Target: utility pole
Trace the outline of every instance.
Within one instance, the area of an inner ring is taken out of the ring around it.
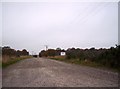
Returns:
[[[34,51],[32,51],[32,57],[34,55]]]
[[[44,45],[47,52],[48,49],[48,45]]]

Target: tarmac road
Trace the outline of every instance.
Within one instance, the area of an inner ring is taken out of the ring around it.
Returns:
[[[50,59],[42,58],[30,58],[32,59],[27,59],[20,61],[15,64],[11,65],[3,70],[2,77],[3,78],[2,83],[3,87],[118,87],[118,73],[114,73],[110,71],[98,69],[90,67],[83,66],[72,64],[70,64],[54,60]]]

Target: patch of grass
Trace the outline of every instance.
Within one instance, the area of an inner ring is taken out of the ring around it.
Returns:
[[[118,69],[110,68],[103,65],[95,62],[82,60],[76,59],[66,59],[65,55],[64,57],[56,56],[54,57],[50,57],[50,59],[58,60],[59,61],[63,61],[67,63],[76,64],[84,66],[88,66],[96,68],[98,68],[106,70],[110,70],[114,72],[120,72]]]
[[[0,67],[1,65],[3,69],[4,68],[19,61],[25,59],[33,57],[31,56],[20,56],[22,57],[18,57],[10,58],[9,61],[0,63],[1,64]],[[4,60],[4,59],[3,58],[3,60]]]
[[[0,68],[2,68],[2,56],[0,54]]]
[[[52,57],[48,57],[48,58],[56,60],[65,61],[65,56],[56,56]]]
[[[2,68],[2,62],[0,62],[0,68]]]

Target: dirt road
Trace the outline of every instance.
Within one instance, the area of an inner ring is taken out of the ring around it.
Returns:
[[[109,71],[102,70],[89,67],[82,66],[71,64],[66,63],[54,60],[42,58],[33,58],[29,59],[23,60],[4,69],[3,70],[3,87],[117,87],[118,85],[118,73],[114,73]]]

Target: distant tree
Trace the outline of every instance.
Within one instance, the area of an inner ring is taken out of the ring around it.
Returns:
[[[22,51],[19,50],[18,49],[16,53],[17,57],[20,57],[22,55]]]
[[[61,50],[61,48],[56,48],[56,50]]]
[[[62,51],[61,48],[56,48],[55,53],[56,56],[59,56],[61,51]]]
[[[43,50],[39,53],[39,57],[47,57],[48,55],[46,51],[44,50]]]
[[[2,47],[2,55],[15,56],[28,55],[29,55],[29,51],[28,53],[26,49],[21,50],[23,51],[17,50],[16,52],[16,50],[9,47],[10,46],[4,46],[6,47]]]
[[[118,46],[114,47],[116,48],[112,47],[108,49],[103,49],[103,53],[102,51],[101,53],[98,57],[96,62],[100,63],[106,66],[114,68],[120,68],[120,47]],[[100,51],[100,50],[99,49],[99,51]]]
[[[7,46],[8,47],[3,47],[2,50],[2,55],[15,56],[16,54],[16,50],[12,49],[11,48]]]
[[[29,55],[29,51],[28,53],[26,49],[23,49],[22,51],[22,55]]]
[[[93,47],[88,50],[95,50],[95,48]]]
[[[77,52],[75,48],[69,48],[69,50],[68,48],[66,52],[67,58],[68,59],[77,58],[77,53],[76,55]]]
[[[40,58],[41,57],[54,56],[59,56],[61,52],[65,52],[64,48],[62,51],[60,48],[55,49],[57,50],[53,49],[49,49],[45,51],[46,50],[42,50],[39,54]]]
[[[55,56],[56,52],[54,49],[48,49],[47,52],[48,56]]]
[[[66,59],[79,59],[79,61],[87,59],[87,60],[98,63],[102,64],[102,65],[114,68],[120,69],[120,45],[116,45],[116,47],[112,47],[107,49],[105,48],[96,49],[93,47],[89,49],[84,49],[76,48],[78,49],[74,48],[68,48],[66,51],[65,50],[61,50],[60,48],[55,49],[57,50],[51,49],[46,50],[48,51],[44,51],[44,50],[39,53],[40,56],[45,56],[45,57],[49,56],[53,56],[60,55],[60,52],[64,51],[67,53],[66,54]]]

